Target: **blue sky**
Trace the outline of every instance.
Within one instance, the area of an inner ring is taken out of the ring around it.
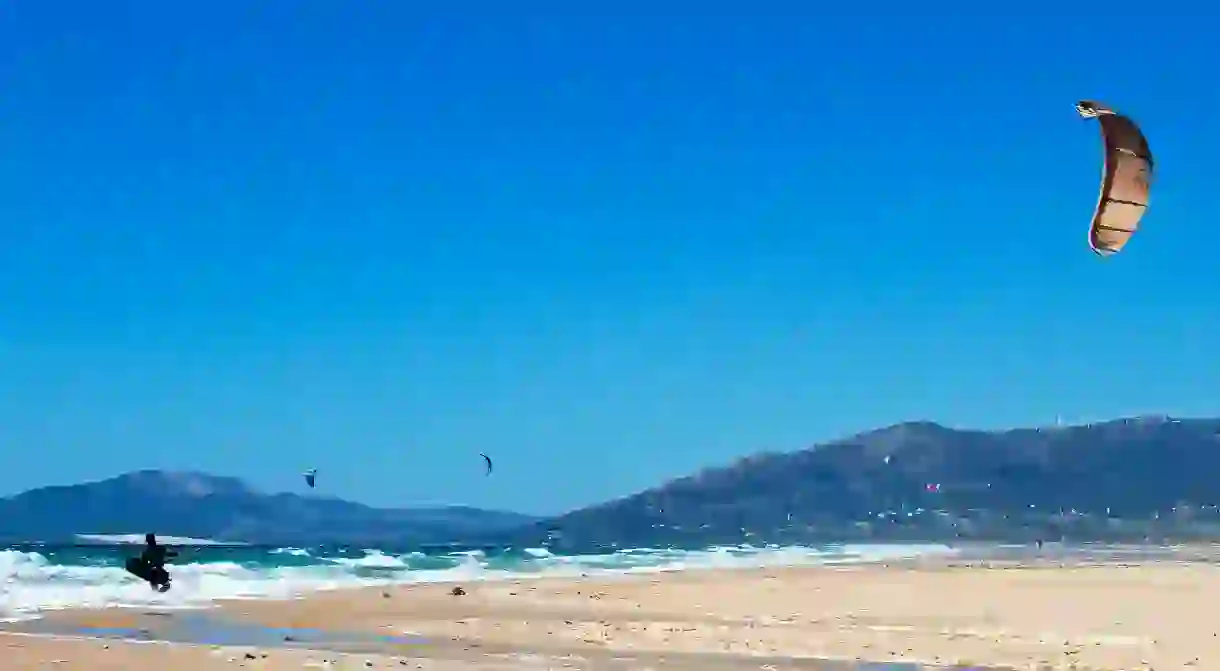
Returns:
[[[496,3],[423,9],[416,3],[211,2],[205,11],[165,2],[81,3],[5,3],[0,28],[0,494],[147,468],[196,469],[239,476],[271,490],[300,488],[299,471],[316,466],[322,491],[381,505],[454,502],[548,513],[610,497],[762,449],[788,449],[899,420],[929,418],[956,425],[998,427],[1149,412],[1216,414],[1220,334],[1219,212],[1214,181],[1217,42],[1200,21],[1144,16],[1135,27],[1073,5],[1074,17],[1031,6],[1029,16],[926,14],[881,2],[854,14],[817,13],[811,5],[748,5],[756,14],[684,13],[625,3],[611,13],[543,5],[511,11]],[[1106,101],[1142,122],[1158,158],[1159,178],[1144,229],[1121,256],[1102,261],[1088,250],[1085,233],[1099,181],[1100,131],[1071,107],[1084,97]],[[477,452],[493,454],[498,472],[485,479]]]

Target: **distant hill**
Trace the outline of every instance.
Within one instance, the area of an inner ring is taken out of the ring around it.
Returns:
[[[160,534],[222,541],[275,544],[355,543],[445,543],[459,541],[522,526],[537,520],[526,515],[458,506],[405,509],[380,509],[329,497],[259,493],[238,479],[190,472],[146,471],[130,473],[98,482],[38,488],[0,501],[0,539],[15,541],[73,542],[79,534],[114,535],[153,532]]]
[[[680,544],[960,538],[1012,539],[1055,538],[1137,540],[1147,537],[1220,537],[1220,420],[1141,417],[1077,426],[985,431],[951,429],[932,422],[907,422],[789,453],[762,453],[669,482],[655,488],[548,519],[463,507],[378,509],[333,498],[256,492],[238,479],[195,473],[141,471],[94,483],[36,489],[0,501],[0,540],[71,542],[80,534],[119,535],[154,530],[159,534],[231,542],[278,544],[433,544],[461,542],[585,548],[615,544],[623,547]]]
[[[1180,530],[1185,520],[1220,538],[1220,524],[1200,527],[1200,517],[1217,516],[1214,509],[1192,514],[1187,502],[1197,508],[1220,504],[1220,420],[1143,417],[1079,426],[986,431],[951,429],[932,422],[907,422],[789,453],[759,453],[722,468],[712,468],[621,499],[576,510],[533,526],[533,538],[550,537],[558,543],[617,542],[627,547],[672,542],[788,541],[817,538],[1026,538],[1072,535],[1079,537],[1137,537]]]

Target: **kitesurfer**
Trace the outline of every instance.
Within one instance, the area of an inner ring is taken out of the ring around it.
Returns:
[[[148,566],[151,583],[161,587],[163,591],[168,588],[170,579],[164,564],[168,558],[176,557],[178,553],[158,544],[154,533],[149,533],[145,535],[146,545],[140,559]]]

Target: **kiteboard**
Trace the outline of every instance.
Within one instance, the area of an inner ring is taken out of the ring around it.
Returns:
[[[171,585],[171,580],[167,571],[163,568],[155,569],[150,567],[148,563],[137,557],[131,557],[126,560],[125,565],[125,569],[130,573],[148,582],[151,588],[163,593],[169,590]]]

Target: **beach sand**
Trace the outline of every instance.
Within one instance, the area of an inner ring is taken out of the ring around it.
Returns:
[[[691,571],[649,575],[463,583],[464,595],[450,594],[454,586],[437,584],[323,593],[290,602],[229,601],[212,615],[251,629],[277,627],[334,632],[335,640],[310,645],[350,651],[349,668],[686,668],[699,670],[761,668],[866,668],[816,663],[811,658],[919,663],[940,666],[1134,671],[1138,669],[1220,669],[1220,623],[1214,613],[1220,598],[1220,566],[1160,561],[1122,565],[1080,565],[997,563],[932,563],[726,571]],[[246,649],[111,643],[99,654],[98,643],[2,637],[4,669],[51,668],[50,659],[72,660],[53,668],[139,669],[172,664],[177,671],[218,668],[302,668],[310,653],[257,645],[245,660]],[[173,621],[200,615],[147,615],[125,610],[61,613],[36,627],[141,629],[151,638],[189,639]]]
[[[7,671],[48,671],[54,669],[85,669],[100,671],[138,671],[142,669],[156,669],[176,671],[198,671],[214,669],[231,669],[240,666],[278,671],[291,669],[326,668],[324,662],[337,656],[305,651],[273,651],[266,653],[255,649],[237,648],[222,648],[154,643],[125,643],[120,641],[52,639],[10,634],[0,634],[0,667]],[[353,659],[331,668],[365,668]]]

